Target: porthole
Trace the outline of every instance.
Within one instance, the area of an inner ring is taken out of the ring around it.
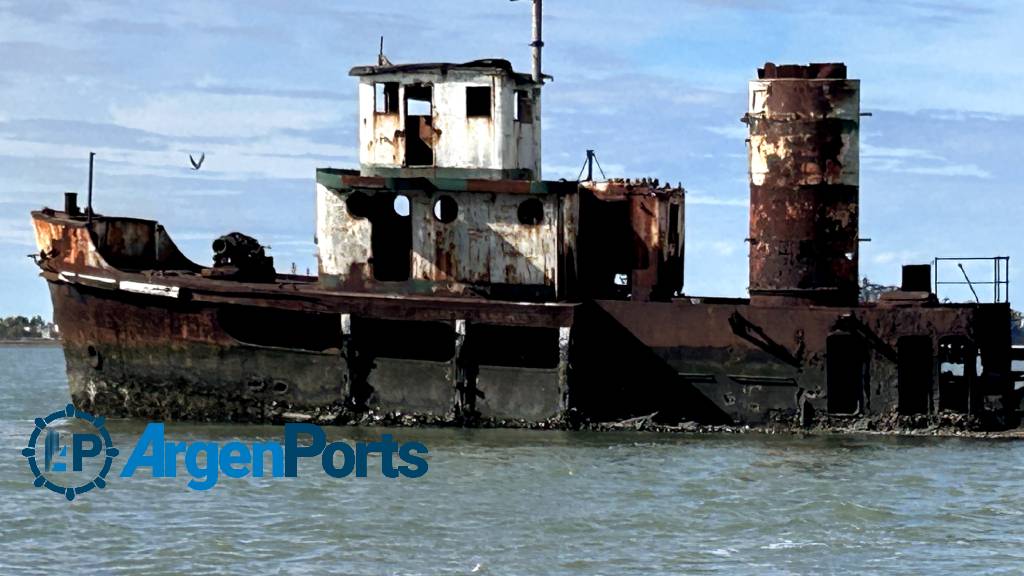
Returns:
[[[93,368],[98,370],[102,368],[102,357],[98,351],[94,346],[90,345],[87,348],[88,362]]]
[[[393,208],[396,214],[401,217],[408,217],[410,214],[410,204],[409,199],[407,196],[399,194],[395,198],[393,202]]]
[[[346,198],[346,209],[351,216],[357,218],[365,218],[369,216],[370,210],[370,199],[365,193],[359,192],[353,192]]]
[[[458,204],[451,196],[440,196],[434,203],[433,208],[433,212],[436,219],[443,223],[451,223],[457,218],[458,212]]]
[[[537,225],[541,223],[544,217],[543,210],[543,204],[538,198],[529,198],[520,203],[517,212],[518,219],[521,224],[528,225]]]

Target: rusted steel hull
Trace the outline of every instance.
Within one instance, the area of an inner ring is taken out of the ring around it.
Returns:
[[[578,316],[602,334],[578,328],[578,333],[596,335],[572,351],[586,357],[588,377],[632,383],[617,390],[590,390],[595,395],[580,403],[605,407],[602,396],[612,393],[633,404],[633,413],[659,412],[664,419],[735,424],[795,423],[809,425],[882,418],[891,414],[926,415],[948,410],[991,416],[993,426],[1007,426],[1017,399],[1007,378],[1010,368],[1008,323],[1009,305],[926,307],[867,307],[751,306],[748,301],[694,303],[688,299],[666,303],[614,301],[598,301]],[[950,346],[961,343],[971,349],[967,358],[949,355]],[[952,377],[949,371],[954,363],[964,364],[964,377]],[[977,371],[976,358],[984,368]]]
[[[110,416],[176,420],[265,422],[294,418],[328,422],[346,422],[389,414],[408,415],[419,421],[441,422],[475,419],[521,425],[557,420],[564,412],[565,366],[559,362],[559,328],[505,326],[503,335],[492,325],[470,325],[453,321],[411,321],[345,316],[337,313],[301,312],[247,305],[239,298],[231,304],[173,300],[157,296],[133,294],[53,280],[50,284],[55,320],[61,326],[70,391],[75,405]],[[520,351],[526,365],[516,366],[514,337],[524,335],[536,340]],[[508,362],[486,352],[490,344],[503,346]]]
[[[62,327],[70,388],[75,404],[111,416],[169,419],[262,422],[296,418],[327,422],[365,421],[367,417],[403,414],[411,421],[575,426],[583,422],[608,422],[656,412],[662,422],[692,421],[705,424],[810,425],[897,414],[934,414],[945,408],[978,415],[1009,414],[1014,392],[1005,383],[1009,368],[1007,324],[1010,310],[1004,305],[927,308],[828,308],[751,306],[745,302],[727,303],[596,301],[577,311],[572,320],[572,346],[567,345],[569,331],[549,326],[519,327],[437,321],[382,320],[371,316],[353,317],[345,327],[340,314],[304,312],[281,316],[272,308],[195,301],[181,302],[154,296],[129,294],[63,282],[50,282],[56,320]],[[944,342],[964,336],[972,343],[985,371],[956,382],[945,381],[940,362]],[[914,337],[924,339],[926,349],[910,364],[903,360]],[[303,334],[284,342],[281,330]]]
[[[339,408],[343,397],[345,362],[337,350],[305,351],[246,346],[232,339],[219,325],[215,308],[201,304],[172,302],[154,296],[128,295],[68,283],[50,282],[55,321],[61,326],[71,396],[76,405],[108,416],[182,420],[265,421],[290,410],[313,414]]]

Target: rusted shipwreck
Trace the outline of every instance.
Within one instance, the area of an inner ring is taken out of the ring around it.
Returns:
[[[683,281],[685,192],[653,179],[568,182],[541,180],[541,76],[515,73],[505,60],[484,60],[460,64],[375,65],[351,69],[359,84],[359,170],[317,169],[315,187],[318,276],[279,275],[257,242],[238,234],[216,240],[214,266],[202,266],[184,257],[163,227],[153,220],[107,216],[79,210],[75,194],[67,194],[65,209],[33,211],[41,275],[47,280],[64,344],[71,394],[76,405],[107,416],[230,421],[275,421],[297,417],[321,422],[398,421],[501,425],[578,426],[656,413],[661,423],[828,425],[900,415],[969,414],[988,427],[1014,426],[1020,399],[1011,374],[1010,309],[1006,302],[945,304],[936,301],[929,265],[904,267],[902,288],[870,304],[859,301],[858,169],[859,81],[847,78],[845,65],[765,66],[750,84],[748,109],[750,178],[749,300],[685,295]]]

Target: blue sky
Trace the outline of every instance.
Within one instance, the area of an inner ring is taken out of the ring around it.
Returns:
[[[379,35],[392,62],[467,60],[506,56],[522,71],[529,70],[530,4],[505,0],[360,2],[182,1],[172,2],[0,1],[0,314],[50,314],[49,295],[27,255],[34,250],[28,212],[44,205],[61,206],[63,190],[85,191],[88,150],[97,151],[96,207],[99,212],[159,219],[191,258],[208,264],[210,239],[237,229],[269,243],[279,268],[315,269],[313,181],[316,166],[355,167],[355,84],[346,72],[351,66],[374,63]],[[1024,163],[1017,141],[1024,130],[1021,102],[1024,68],[1018,61],[1024,3],[998,0],[786,1],[631,1],[545,2],[545,71],[556,78],[544,90],[544,177],[576,177],[586,148],[594,148],[608,175],[679,181],[688,189],[686,291],[695,295],[744,295],[746,287],[747,187],[743,115],[747,82],[764,62],[846,61],[853,77],[862,79],[862,108],[874,114],[862,122],[861,235],[873,241],[862,245],[861,272],[875,281],[898,283],[900,263],[929,262],[933,256],[1011,256],[1011,299],[1023,296],[1012,268],[1023,261],[1018,236]],[[201,172],[188,170],[189,152],[208,155]]]

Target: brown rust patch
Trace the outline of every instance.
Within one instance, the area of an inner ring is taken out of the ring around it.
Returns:
[[[776,66],[769,63],[760,72],[760,80],[751,83],[751,108],[745,119],[750,129],[750,292],[755,303],[787,301],[837,305],[856,303],[858,295],[858,168],[859,81],[846,79],[844,65]]]

